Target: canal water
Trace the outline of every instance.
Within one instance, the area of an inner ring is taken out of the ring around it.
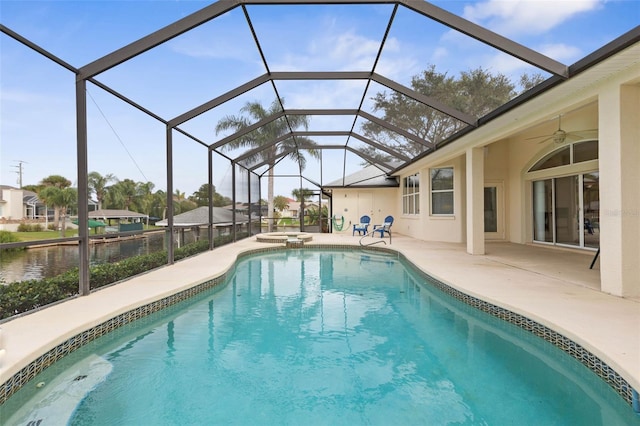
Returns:
[[[28,249],[14,252],[0,251],[0,284],[7,284],[12,282],[52,277],[72,268],[78,267],[79,261],[78,245],[62,245]],[[148,233],[139,238],[102,243],[93,243],[90,247],[90,261],[91,265],[116,262],[122,259],[155,252],[165,250],[164,232]]]
[[[15,252],[0,251],[0,286],[13,282],[52,277],[73,268],[78,267],[79,257],[77,245],[62,245],[27,249]],[[101,243],[93,243],[90,247],[90,265],[115,262],[125,258],[167,250],[163,231],[157,233],[146,233],[140,238]],[[196,235],[190,230],[185,230],[182,243],[187,244],[196,241]],[[307,226],[304,231],[311,232],[318,232],[318,227]],[[277,227],[278,231],[298,230],[298,228]],[[200,237],[206,237],[206,232],[201,232]],[[266,228],[262,230],[266,232]]]

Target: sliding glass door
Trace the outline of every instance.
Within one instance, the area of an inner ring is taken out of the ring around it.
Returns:
[[[534,241],[561,245],[599,248],[599,179],[598,172],[590,173],[533,181],[533,231]]]

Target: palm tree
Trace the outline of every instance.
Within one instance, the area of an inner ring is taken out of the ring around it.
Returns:
[[[155,186],[152,182],[148,182],[144,183],[140,182],[137,185],[137,190],[138,194],[134,202],[134,204],[136,211],[149,215],[151,215],[151,213],[153,202],[153,190]]]
[[[225,145],[223,149],[229,150],[240,148],[257,148],[264,146],[266,147],[253,157],[246,160],[255,163],[262,161],[266,161],[268,165],[268,210],[269,214],[268,223],[269,232],[273,230],[273,222],[272,217],[274,210],[274,169],[278,153],[294,148],[301,144],[308,146],[316,146],[315,142],[309,138],[301,137],[290,137],[277,144],[265,146],[278,138],[301,127],[308,129],[309,117],[304,115],[295,115],[275,120]],[[225,116],[216,124],[216,133],[227,130],[239,131],[254,123],[278,113],[282,111],[280,102],[275,99],[267,110],[258,102],[248,102],[241,110],[242,116]],[[298,150],[293,150],[287,156],[299,164],[300,173],[305,169],[306,159]],[[319,151],[315,149],[308,149],[309,155],[315,158],[319,158]]]
[[[288,200],[288,198],[280,195],[276,196],[275,195],[273,202],[275,210],[282,211],[289,208]]]
[[[41,180],[40,184],[44,186],[50,186],[60,188],[60,189],[70,187],[71,185],[71,181],[64,177],[60,175],[51,175]]]
[[[109,183],[113,182],[117,182],[118,179],[112,174],[108,174],[104,176],[97,172],[94,171],[88,174],[88,185],[89,191],[95,194],[98,205],[98,209],[101,210],[104,201],[107,194],[107,187]]]
[[[123,208],[126,210],[130,210],[130,208],[133,204],[138,194],[138,184],[131,179],[124,179],[113,186],[117,186],[119,191],[122,198]]]
[[[162,219],[166,219],[167,202],[167,198],[166,193],[162,190],[158,190],[153,194],[152,199],[152,211],[154,212],[154,216],[160,217]]]
[[[174,209],[174,214],[178,214],[183,213],[183,212],[189,210],[184,208],[185,201],[187,200],[186,193],[183,191],[178,190],[180,189],[176,189],[174,192],[173,196],[174,206],[173,211]]]
[[[61,189],[67,188],[71,186],[71,181],[64,177],[60,175],[50,175],[50,176],[43,178],[40,183],[39,186],[38,196],[43,203],[48,206],[54,207],[54,223],[59,224],[60,216],[60,210],[54,206],[47,200],[46,193],[44,194],[41,192],[46,188],[50,187],[54,188]],[[49,193],[50,198],[55,194]]]
[[[68,207],[77,202],[77,190],[74,188],[61,188],[54,186],[46,186],[40,191],[38,195],[46,204],[51,206],[54,208],[57,219],[53,219],[56,221],[58,229],[60,229],[60,236],[64,238],[66,229],[66,214]]]
[[[300,223],[303,224],[304,219],[305,203],[313,194],[313,190],[306,188],[297,188],[292,190],[292,195],[296,201],[300,202],[299,216],[300,214]]]

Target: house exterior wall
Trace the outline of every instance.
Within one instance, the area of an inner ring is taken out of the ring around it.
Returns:
[[[409,170],[400,176],[400,186],[397,190],[397,199],[396,203],[398,211],[393,227],[395,231],[414,238],[429,241],[453,242],[458,243],[465,241],[466,229],[466,203],[464,199],[465,161],[464,155],[459,155],[445,161],[430,163]],[[431,215],[430,169],[440,167],[454,167],[454,213],[450,215]],[[402,186],[405,177],[419,174],[420,188],[420,213],[413,215],[403,214]]]
[[[24,218],[24,211],[23,200],[24,192],[20,189],[2,189],[2,199],[4,202],[0,204],[0,217],[9,220],[19,220]]]
[[[474,238],[478,238],[478,217],[484,216],[484,206],[478,200],[478,188],[472,194],[468,189],[467,172],[482,177],[484,185],[496,185],[502,190],[502,238],[513,243],[526,244],[534,243],[532,189],[534,180],[576,175],[599,171],[600,290],[617,296],[640,297],[640,170],[638,164],[640,154],[640,63],[636,62],[622,70],[608,67],[606,63],[594,67],[593,77],[588,70],[579,76],[576,90],[571,84],[553,90],[495,118],[489,125],[481,127],[451,144],[442,147],[399,172],[400,188],[386,191],[379,202],[376,190],[368,189],[374,196],[373,205],[388,204],[396,207],[394,231],[422,240],[458,243],[468,243],[468,229],[474,230]],[[560,146],[534,137],[552,134],[558,127],[560,114],[564,130],[598,129],[595,136],[582,139],[598,139],[598,159],[552,169],[528,172],[536,162]],[[430,168],[454,167],[454,214],[447,216],[431,215]],[[359,211],[358,189],[334,190],[334,213],[344,214],[347,221],[355,223],[363,212]],[[420,214],[403,215],[403,179],[417,173],[420,178]],[[640,48],[636,45],[623,55],[636,55]],[[470,252],[479,251],[475,241]],[[468,168],[467,156],[475,162]],[[482,173],[476,173],[478,165],[482,163]]]
[[[397,193],[397,188],[345,188],[333,190],[332,204],[333,208],[332,214],[340,224],[342,216],[344,219],[344,225],[342,230],[333,229],[333,233],[352,233],[353,224],[359,223],[361,216],[368,215],[371,219],[371,230],[374,224],[382,224],[386,216],[390,215],[394,217],[393,231],[401,232],[396,226],[399,215],[399,209]]]
[[[640,296],[640,173],[638,166],[640,153],[640,69],[635,79],[629,82],[611,81],[600,94],[600,114],[599,119],[602,138],[611,142],[600,148],[600,184],[602,189],[600,194],[601,258],[601,285],[604,292],[620,295],[636,297]]]

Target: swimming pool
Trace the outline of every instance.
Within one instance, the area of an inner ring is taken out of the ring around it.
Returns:
[[[437,290],[396,256],[374,251],[334,251],[305,249],[272,251],[242,259],[224,285],[128,325],[90,343],[53,365],[4,403],[0,420],[4,424],[23,424],[41,419],[73,424],[349,424],[640,424],[627,403],[596,375],[556,347],[519,328],[473,308]]]

